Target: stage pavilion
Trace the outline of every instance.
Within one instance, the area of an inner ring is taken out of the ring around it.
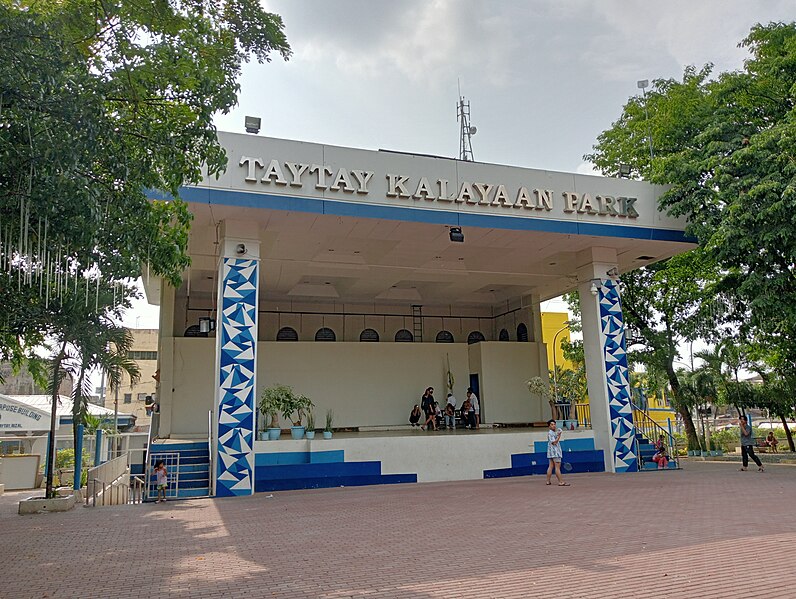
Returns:
[[[526,382],[536,376],[548,379],[548,347],[542,342],[540,302],[577,289],[580,294],[591,413],[568,416],[565,448],[575,469],[627,472],[638,470],[618,275],[693,248],[681,222],[657,210],[662,188],[644,182],[539,170],[395,152],[364,150],[247,135],[220,133],[230,164],[223,175],[181,191],[194,216],[189,245],[192,264],[177,290],[152,277],[144,277],[148,300],[160,306],[158,451],[210,443],[209,494],[224,496],[300,487],[467,479],[535,473],[545,468],[546,429],[539,425],[552,416],[548,399],[530,393]],[[314,400],[316,428],[323,428],[326,410],[334,411],[334,438],[299,439],[258,440],[262,422],[255,405],[262,390],[281,382]],[[449,371],[459,407],[469,386],[480,397],[481,429],[426,432],[409,428],[408,415],[426,387],[434,386],[437,402],[445,404]]]

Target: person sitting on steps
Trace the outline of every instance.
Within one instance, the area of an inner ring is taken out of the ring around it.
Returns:
[[[416,426],[420,426],[419,422],[422,415],[422,412],[419,405],[415,404],[410,414],[409,420],[410,424],[414,427]]]

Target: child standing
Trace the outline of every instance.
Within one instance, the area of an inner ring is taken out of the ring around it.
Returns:
[[[548,433],[547,456],[549,460],[549,464],[546,475],[546,485],[551,485],[551,477],[554,470],[559,486],[569,486],[569,484],[563,481],[561,474],[561,464],[563,453],[560,445],[560,441],[562,434],[562,430],[556,428],[556,421],[552,419],[548,421]]]
[[[164,460],[159,460],[155,466],[156,483],[157,493],[157,502],[166,502],[166,492],[168,485],[168,473]]]

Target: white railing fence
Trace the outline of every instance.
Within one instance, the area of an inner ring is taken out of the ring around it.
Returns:
[[[127,453],[97,466],[89,469],[87,473],[86,504],[94,506],[119,505],[128,503],[130,498],[130,472]]]

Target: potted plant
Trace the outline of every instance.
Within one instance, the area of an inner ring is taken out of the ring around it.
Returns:
[[[333,434],[333,412],[330,408],[326,413],[326,424],[324,429],[323,434],[324,439],[331,439]]]
[[[312,440],[315,436],[315,427],[314,414],[311,409],[306,413],[307,426],[305,435],[307,439]]]
[[[258,408],[262,415],[269,418],[269,422],[267,428],[268,438],[271,440],[279,440],[281,433],[281,429],[279,424],[278,415],[282,410],[284,403],[284,398],[293,394],[292,389],[285,385],[278,384],[264,389],[261,395]]]
[[[283,395],[281,410],[283,417],[291,421],[291,432],[292,438],[297,440],[303,438],[305,433],[305,429],[302,423],[305,413],[315,406],[310,399],[303,395],[294,393],[291,387],[287,387],[289,393]]]

